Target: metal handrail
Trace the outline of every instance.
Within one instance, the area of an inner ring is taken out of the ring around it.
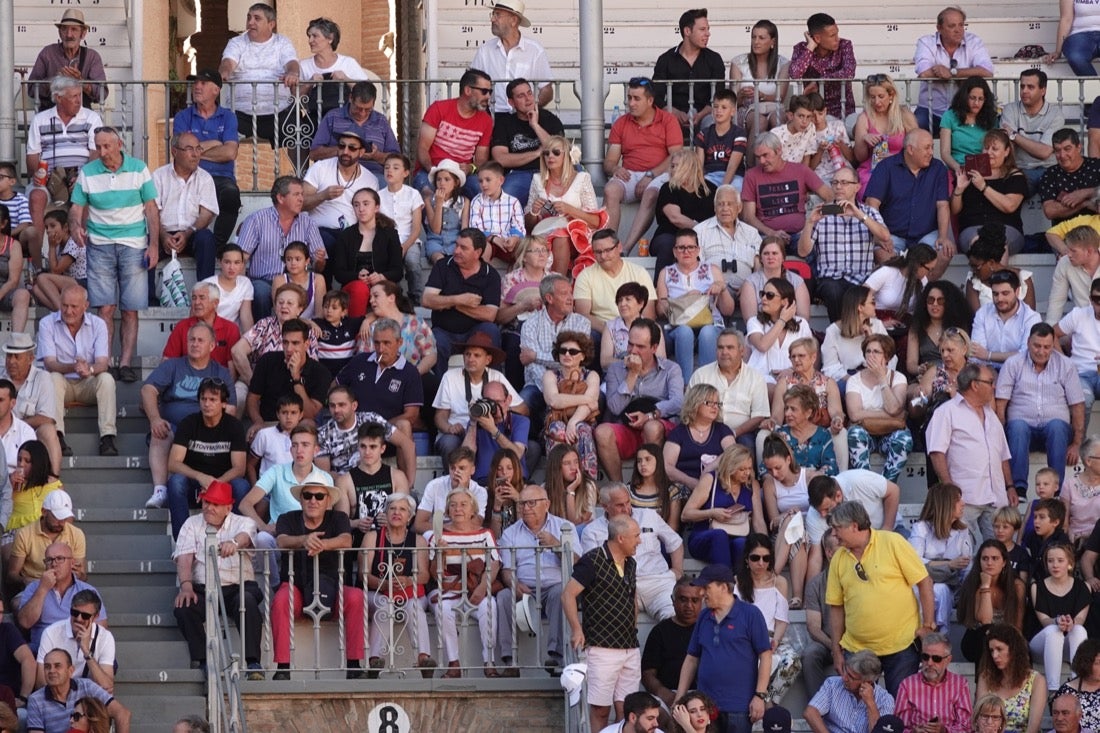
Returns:
[[[207,526],[204,551],[206,559],[206,577],[208,592],[204,593],[206,614],[207,678],[207,717],[212,733],[247,733],[240,688],[241,661],[242,655],[234,652],[230,647],[228,610],[224,606],[218,567],[219,557],[219,545],[215,528]],[[243,593],[240,593],[240,622],[243,627]],[[238,562],[248,561],[242,555],[238,555]]]

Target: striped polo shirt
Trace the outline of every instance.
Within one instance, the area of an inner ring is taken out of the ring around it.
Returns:
[[[123,154],[122,163],[116,171],[108,170],[101,159],[90,162],[82,168],[71,196],[73,204],[88,207],[87,232],[91,244],[116,244],[134,248],[145,248],[147,244],[147,226],[144,211],[144,202],[155,201],[157,194],[150,171],[144,162],[139,159]]]
[[[56,106],[35,115],[30,125],[26,147],[27,154],[38,154],[42,160],[49,162],[51,167],[79,167],[88,162],[90,151],[95,150],[94,137],[94,129],[103,126],[102,118],[95,111],[82,107],[68,123],[64,123],[58,115]]]

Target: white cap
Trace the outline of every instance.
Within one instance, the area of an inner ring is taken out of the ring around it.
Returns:
[[[587,667],[586,663],[575,663],[566,666],[563,670],[561,675],[560,682],[561,686],[569,695],[569,705],[572,707],[579,703],[582,688],[586,679]]]
[[[61,521],[74,517],[72,499],[64,490],[57,489],[47,494],[42,504],[42,508],[51,512],[57,520]]]

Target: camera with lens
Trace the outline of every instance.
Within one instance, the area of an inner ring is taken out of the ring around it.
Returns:
[[[492,416],[496,409],[496,405],[494,401],[486,398],[480,398],[471,402],[469,406],[469,411],[470,417],[475,419],[483,417]]]

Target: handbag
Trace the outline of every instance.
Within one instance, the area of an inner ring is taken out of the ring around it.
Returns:
[[[735,537],[744,537],[748,535],[750,530],[749,512],[743,511],[734,515],[733,519],[729,523],[714,519],[710,519],[710,528],[724,531],[727,535]],[[714,507],[718,482],[718,476],[715,474],[712,491],[710,506]]]
[[[577,378],[560,379],[557,386],[560,394],[574,396],[582,395],[587,391],[588,385],[584,378],[578,374]],[[543,430],[548,430],[550,425],[555,421],[566,422],[572,417],[578,407],[574,406],[568,408],[548,410]],[[592,411],[584,421],[594,426],[598,416],[598,411]]]
[[[669,300],[668,323],[673,326],[686,326],[694,329],[713,324],[714,320],[710,307],[710,297],[697,291],[691,291]]]

